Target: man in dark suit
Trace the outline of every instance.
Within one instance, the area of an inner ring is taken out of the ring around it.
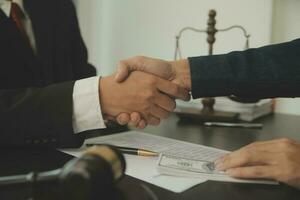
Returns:
[[[46,145],[64,147],[76,147],[81,145],[84,139],[83,131],[105,128],[104,118],[101,114],[116,117],[121,111],[129,113],[139,111],[149,120],[149,124],[158,124],[161,119],[167,117],[168,113],[174,109],[175,105],[174,100],[161,92],[176,96],[182,96],[178,92],[178,86],[168,81],[146,74],[138,73],[129,78],[127,83],[116,84],[112,76],[103,78],[99,82],[99,77],[95,77],[96,71],[94,67],[87,62],[87,51],[81,36],[73,3],[69,0],[0,0],[0,146],[23,145]]]
[[[138,70],[154,74],[179,84],[185,88],[191,91],[194,98],[232,95],[243,98],[255,98],[292,97],[300,97],[300,62],[299,58],[300,48],[300,38],[290,42],[237,52],[221,55],[195,57],[172,62],[144,57],[137,57],[120,62],[118,73],[115,78],[119,81],[124,80],[130,71]],[[283,182],[300,189],[300,144],[296,141],[289,139],[278,139],[273,141],[259,142],[251,144],[225,156],[216,161],[215,164],[217,169],[224,171],[231,176],[241,178],[261,178],[274,179]],[[119,121],[126,123],[131,119],[125,114],[119,116]]]

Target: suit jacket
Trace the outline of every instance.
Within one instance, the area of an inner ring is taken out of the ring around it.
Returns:
[[[288,97],[300,97],[300,39],[298,39],[293,41],[285,43],[267,46],[259,48],[233,52],[228,54],[220,55],[196,57],[189,58],[192,81],[192,93],[194,98],[218,96],[225,96],[232,95],[243,98],[257,98]]]
[[[24,0],[24,6],[28,13],[31,19],[37,47],[37,55],[35,55],[18,30],[12,20],[6,17],[2,10],[0,12],[0,146],[13,145],[27,145],[38,144],[62,147],[73,147],[80,146],[84,138],[82,135],[74,135],[72,125],[72,97],[74,80],[96,75],[96,69],[87,62],[87,51],[79,31],[78,23],[74,6],[70,0]]]

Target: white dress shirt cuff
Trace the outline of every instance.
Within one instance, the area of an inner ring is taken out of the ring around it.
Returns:
[[[99,91],[98,86],[100,77],[93,77],[79,80],[75,82],[73,93],[73,127],[74,133],[78,133],[89,130],[100,129],[106,128],[102,114],[100,104],[99,95]]]

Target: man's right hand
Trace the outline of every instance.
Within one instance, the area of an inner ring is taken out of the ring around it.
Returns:
[[[179,98],[184,100],[189,99],[189,92],[178,85],[153,75],[140,72],[133,72],[126,80],[121,83],[117,83],[114,79],[114,76],[105,77],[100,80],[99,93],[101,108],[104,114],[115,117],[121,113],[140,113],[149,125],[158,125],[162,119],[167,118],[170,112],[174,110],[176,106],[174,98]]]

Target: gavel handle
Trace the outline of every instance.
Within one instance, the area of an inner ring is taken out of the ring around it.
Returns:
[[[45,172],[36,173],[38,172],[31,172],[27,174],[20,175],[16,175],[10,176],[0,177],[0,189],[1,187],[16,186],[24,186],[28,185],[28,186],[32,185],[32,186],[36,184],[37,183],[41,184],[42,183],[48,183],[58,181],[59,175],[60,174],[62,170],[60,169],[56,169],[58,170],[54,170]]]

